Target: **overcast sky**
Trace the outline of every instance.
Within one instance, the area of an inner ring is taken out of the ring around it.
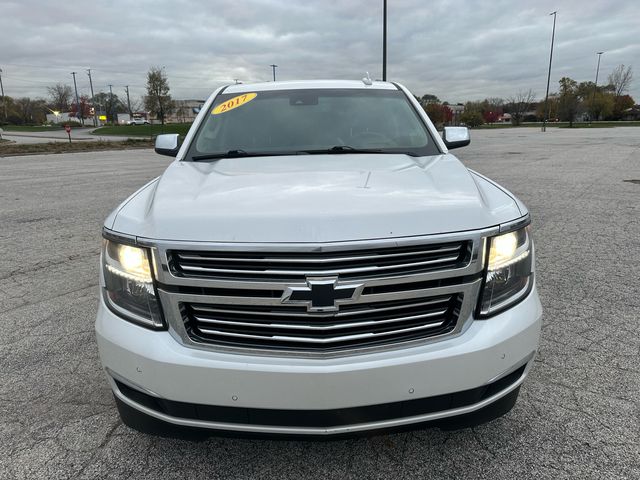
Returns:
[[[145,75],[150,66],[165,66],[173,98],[206,98],[215,87],[239,79],[243,82],[271,80],[271,63],[278,64],[277,79],[362,78],[367,70],[373,78],[381,78],[382,0],[213,0],[198,2],[180,1],[52,1],[2,0],[0,7],[0,66],[6,95],[45,97],[46,86],[60,81],[73,86],[71,71],[76,71],[80,93],[90,93],[85,69],[91,67],[95,91],[108,91],[108,84],[113,84],[114,94],[123,95],[123,85],[130,85],[132,95],[138,97],[144,93]],[[598,51],[603,51],[599,82],[604,82],[613,68],[620,63],[633,66],[636,75],[630,93],[640,102],[640,2],[636,0],[558,0],[554,1],[388,0],[388,80],[402,82],[416,94],[432,93],[449,102],[507,96],[531,88],[539,98],[544,97],[553,19],[548,13],[558,9],[551,92],[563,75],[579,81],[594,80]]]

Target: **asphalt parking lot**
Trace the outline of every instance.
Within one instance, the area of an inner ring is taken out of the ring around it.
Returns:
[[[626,181],[640,178],[640,128],[579,129],[551,129],[545,134],[530,128],[472,132],[472,145],[457,152],[464,163],[508,187],[527,204],[532,214],[537,253],[537,278],[545,315],[539,356],[512,413],[490,424],[453,433],[432,429],[385,436],[320,443],[215,438],[199,443],[144,436],[122,425],[98,360],[93,325],[97,305],[100,228],[106,215],[139,186],[161,173],[170,160],[143,150],[0,158],[0,418],[0,478],[214,479],[219,478],[454,478],[467,479],[576,478],[585,479],[640,478],[640,184]]]

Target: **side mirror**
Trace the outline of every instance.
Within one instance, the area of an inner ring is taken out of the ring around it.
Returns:
[[[470,136],[469,131],[467,127],[444,127],[442,137],[444,142],[448,149],[453,149],[462,147],[466,146],[470,144]]]
[[[177,155],[180,146],[179,143],[179,134],[163,134],[157,136],[155,142],[155,152],[161,155],[164,155],[174,157]]]

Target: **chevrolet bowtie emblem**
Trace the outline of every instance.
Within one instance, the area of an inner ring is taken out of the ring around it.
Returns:
[[[290,286],[286,288],[281,299],[281,303],[290,304],[305,304],[308,312],[329,312],[338,310],[340,304],[352,301],[359,297],[364,286],[363,284],[351,284],[339,285],[337,277],[324,277],[320,278],[308,277],[306,280],[307,285],[303,286]]]

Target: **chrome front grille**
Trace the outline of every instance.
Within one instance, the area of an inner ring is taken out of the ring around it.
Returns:
[[[304,307],[280,305],[268,308],[192,303],[183,303],[182,308],[189,334],[198,341],[227,345],[241,345],[253,348],[296,350],[300,349],[330,351],[346,348],[371,346],[383,343],[406,341],[450,332],[455,326],[462,303],[462,294],[449,294],[435,297],[346,305],[334,314],[309,314]]]
[[[422,244],[382,248],[335,251],[303,252],[239,252],[217,251],[188,251],[178,250],[168,252],[169,267],[175,275],[187,278],[247,279],[253,281],[257,279],[299,279],[311,275],[325,276],[330,275],[339,275],[341,279],[356,279],[382,275],[403,275],[411,273],[427,272],[455,268],[468,261],[471,250],[471,241],[457,241],[438,244]]]
[[[430,237],[321,244],[233,244],[171,243],[154,245],[155,272],[158,278],[158,291],[171,334],[184,344],[199,349],[269,355],[345,355],[418,344],[459,334],[471,320],[481,282],[484,245],[483,231]],[[338,299],[334,302],[315,304],[313,289],[319,285]]]

